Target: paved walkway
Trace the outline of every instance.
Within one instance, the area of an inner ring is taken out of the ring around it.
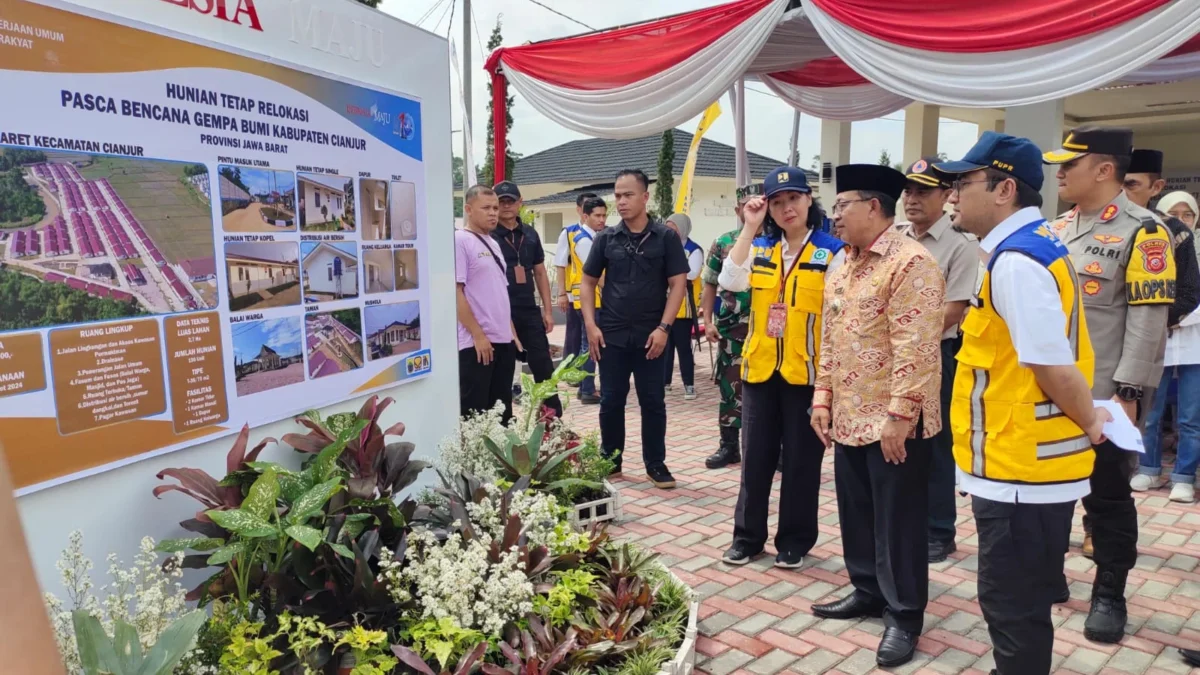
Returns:
[[[709,471],[702,462],[717,446],[717,392],[710,380],[708,348],[697,359],[697,401],[685,402],[679,382],[668,396],[668,463],[680,486],[674,490],[659,490],[647,482],[640,459],[639,408],[628,408],[629,449],[620,481],[626,519],[617,532],[656,549],[680,577],[703,597],[697,661],[700,672],[712,675],[845,673],[855,675],[877,671],[873,655],[883,628],[881,620],[846,621],[818,620],[809,613],[811,604],[844,596],[851,590],[842,558],[831,454],[826,456],[820,506],[821,537],[800,571],[772,569],[774,551],[742,569],[723,565],[718,561],[731,540],[732,516],[739,485],[738,468]],[[1095,645],[1082,637],[1094,565],[1078,553],[1082,540],[1081,507],[1078,511],[1066,570],[1071,583],[1071,602],[1054,608],[1056,631],[1054,673],[1189,673],[1175,647],[1200,647],[1200,508],[1167,502],[1165,491],[1138,494],[1140,529],[1138,567],[1129,575],[1129,634],[1120,645]],[[930,602],[917,658],[894,673],[988,673],[993,666],[988,635],[976,599],[977,541],[968,499],[959,499],[958,553],[930,569]],[[578,430],[596,429],[598,408],[572,402],[566,416]],[[771,512],[777,509],[778,486],[776,482]]]

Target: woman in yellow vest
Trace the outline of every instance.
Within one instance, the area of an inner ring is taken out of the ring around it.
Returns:
[[[822,460],[825,449],[809,422],[821,339],[823,296],[826,273],[844,260],[844,243],[819,229],[824,216],[813,200],[804,170],[794,167],[780,167],[766,177],[763,197],[753,197],[742,207],[745,225],[724,264],[717,284],[733,293],[751,290],[749,332],[742,351],[742,422],[743,444],[742,483],[736,508],[733,544],[722,559],[729,564],[744,565],[763,550],[767,537],[768,505],[774,471],[781,465],[782,478],[776,539],[776,567],[797,568],[817,540],[817,512]]]
[[[685,400],[693,400],[697,397],[694,386],[694,361],[692,339],[700,299],[701,287],[700,275],[703,267],[703,249],[689,238],[692,227],[690,217],[682,213],[672,214],[664,223],[677,233],[682,241],[689,265],[687,277],[689,293],[681,305],[675,321],[672,325],[664,355],[665,359],[665,388],[670,391],[674,368],[674,354],[678,352],[681,378],[683,382]]]

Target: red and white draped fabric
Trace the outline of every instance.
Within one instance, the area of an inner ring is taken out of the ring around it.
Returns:
[[[488,59],[496,96],[502,96],[506,80],[533,108],[567,128],[602,138],[633,138],[660,132],[695,117],[742,78],[759,80],[796,109],[824,119],[861,120],[888,114],[914,101],[957,107],[1005,107],[1053,100],[1116,82],[1156,82],[1200,77],[1200,0],[1004,0],[997,2],[926,0],[918,6],[891,0],[805,0],[802,8],[785,12],[789,0],[738,0],[725,4],[631,26],[586,35],[497,50]]]

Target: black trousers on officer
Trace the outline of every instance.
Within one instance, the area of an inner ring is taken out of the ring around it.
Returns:
[[[516,334],[525,351],[520,355],[529,366],[535,382],[541,382],[547,379],[553,374],[554,366],[540,308],[535,307],[512,307],[512,319]],[[556,411],[557,416],[562,416],[562,407],[560,399],[555,395],[545,401],[546,406]]]
[[[1091,493],[1081,500],[1086,512],[1085,520],[1092,535],[1094,551],[1093,560],[1099,568],[1127,573],[1136,564],[1137,554],[1138,520],[1130,483],[1134,468],[1131,454],[1121,449],[1109,440],[1095,446],[1096,458],[1090,481]]]
[[[922,631],[924,615],[928,600],[928,563],[927,532],[929,472],[932,451],[929,439],[922,439],[922,423],[918,421],[915,438],[905,442],[906,460],[898,465],[885,461],[879,441],[860,447],[835,444],[835,480],[845,563],[857,597],[871,606],[884,608],[885,625],[918,634]]]
[[[954,541],[956,533],[957,506],[955,493],[956,469],[953,454],[953,435],[949,423],[953,384],[957,366],[956,355],[962,343],[961,337],[941,340],[942,368],[942,379],[941,400],[943,429],[931,439],[932,455],[930,466],[928,536],[930,542],[946,543]]]
[[[579,346],[582,342],[584,333],[584,328],[581,310],[569,304],[566,313],[566,326],[563,349],[563,355],[578,355],[579,351]]]
[[[973,496],[972,506],[977,525],[978,545],[978,585],[979,601],[994,647],[996,670],[1000,675],[1044,675],[1050,673],[1054,632],[1051,616],[1052,603],[1060,591],[1064,557],[1068,548],[1075,501],[1055,504],[1004,503]]]
[[[741,484],[735,512],[734,542],[742,544],[751,551],[761,550],[768,538],[768,510],[773,478],[782,455],[782,477],[780,489],[779,518],[775,541],[776,549],[806,555],[815,544],[818,536],[817,514],[824,447],[811,426],[809,413],[814,387],[788,384],[778,372],[765,383],[742,384],[742,433],[743,453]]]

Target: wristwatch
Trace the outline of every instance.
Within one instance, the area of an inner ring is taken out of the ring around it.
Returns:
[[[1116,396],[1125,402],[1138,402],[1142,397],[1142,391],[1141,387],[1130,385],[1118,385],[1116,389]]]
[[[657,329],[662,330],[665,334],[670,334],[671,324],[663,322],[657,326]]]

